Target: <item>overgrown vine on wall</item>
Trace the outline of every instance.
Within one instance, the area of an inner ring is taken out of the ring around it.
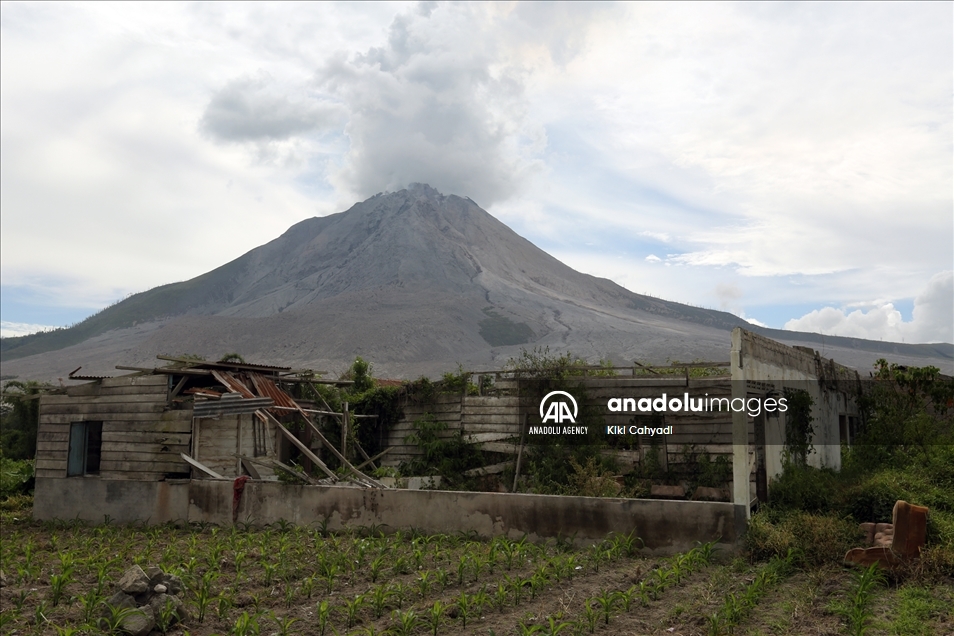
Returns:
[[[814,448],[811,442],[814,430],[812,424],[814,420],[811,413],[814,402],[810,394],[802,389],[785,389],[785,394],[788,404],[788,409],[785,420],[785,451],[788,461],[798,466],[807,466],[807,458]]]

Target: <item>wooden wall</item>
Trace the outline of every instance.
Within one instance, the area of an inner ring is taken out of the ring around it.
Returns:
[[[200,418],[195,420],[195,440],[193,457],[209,468],[226,477],[233,477],[244,474],[240,467],[237,455],[251,458],[256,456],[253,434],[253,426],[264,426],[267,455],[275,458],[275,431],[268,425],[254,423],[254,414],[242,414],[240,415],[225,415],[218,418]],[[256,470],[262,475],[274,475],[273,471],[261,465],[255,465]]]
[[[164,375],[129,375],[92,382],[68,388],[66,394],[42,396],[40,402],[36,470],[37,477],[66,478],[71,422],[90,421],[103,421],[102,453],[99,476],[104,479],[158,480],[168,473],[190,473],[190,468],[178,454],[190,452],[192,417],[192,410],[167,410],[168,378]]]
[[[482,450],[506,454],[515,454],[523,422],[529,413],[533,421],[539,421],[538,403],[527,397],[507,396],[464,396],[457,394],[441,394],[431,404],[409,403],[404,407],[404,417],[390,432],[387,444],[395,448],[386,456],[385,465],[396,466],[421,454],[416,446],[408,443],[406,438],[414,432],[413,422],[430,412],[438,422],[445,422],[449,428],[442,434],[448,437],[459,431],[474,443],[481,443]],[[583,379],[589,406],[598,408],[603,415],[605,426],[630,426],[634,413],[609,413],[606,402],[612,397],[655,398],[665,392],[668,397],[682,397],[687,392],[693,397],[731,397],[731,383],[728,378],[702,379],[668,378],[659,380],[625,377],[589,377]],[[666,451],[665,461],[669,467],[678,470],[678,465],[686,461],[686,449],[691,446],[691,453],[708,452],[713,460],[721,454],[732,460],[732,413],[667,414],[658,426],[673,425],[673,433],[663,440]],[[620,450],[617,458],[622,465],[636,465],[645,451]],[[645,450],[653,440],[644,436],[639,442]],[[636,424],[649,425],[649,418],[640,415]],[[754,426],[750,421],[749,442],[754,444]]]

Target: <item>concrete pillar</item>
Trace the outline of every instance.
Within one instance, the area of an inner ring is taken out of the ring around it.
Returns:
[[[733,503],[737,506],[744,506],[745,514],[745,519],[749,519],[751,513],[749,503],[750,492],[749,479],[748,445],[747,426],[747,413],[743,410],[739,412],[733,411],[732,419],[733,443]],[[746,399],[746,387],[743,367],[745,363],[742,347],[742,332],[741,328],[735,328],[732,333],[732,346],[730,356],[730,366],[732,382],[732,399],[741,398]]]

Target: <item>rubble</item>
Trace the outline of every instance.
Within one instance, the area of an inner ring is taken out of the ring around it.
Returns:
[[[116,585],[116,592],[106,602],[101,618],[122,615],[117,627],[132,636],[146,636],[159,626],[168,627],[177,623],[182,623],[188,619],[188,611],[179,596],[184,590],[183,582],[177,576],[163,572],[160,568],[153,566],[144,570],[138,565],[134,565],[126,570]]]

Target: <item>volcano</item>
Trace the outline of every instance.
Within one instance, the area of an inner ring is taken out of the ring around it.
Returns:
[[[71,328],[1,341],[4,374],[47,379],[62,377],[81,364],[85,373],[110,373],[116,364],[151,366],[157,354],[192,354],[212,359],[235,351],[251,361],[340,371],[359,355],[375,363],[378,374],[407,377],[453,370],[458,364],[471,368],[497,368],[524,348],[547,347],[554,353],[567,351],[589,360],[610,359],[617,363],[728,359],[730,329],[740,325],[795,344],[819,345],[848,364],[865,367],[878,357],[891,356],[906,362],[930,360],[951,363],[950,345],[904,345],[758,329],[733,315],[635,294],[608,280],[577,272],[524,239],[466,197],[442,194],[428,185],[416,184],[397,192],[379,194],[340,213],[301,221],[277,238],[212,271],[188,281],[161,286],[130,297]]]

